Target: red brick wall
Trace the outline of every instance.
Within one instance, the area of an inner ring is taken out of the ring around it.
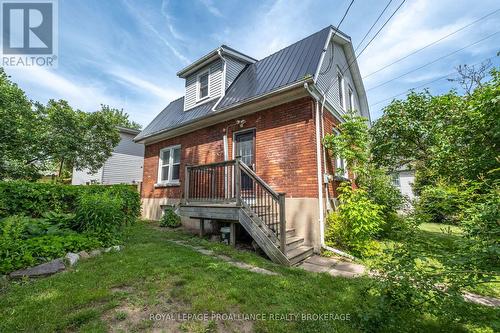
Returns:
[[[233,159],[233,132],[241,130],[255,128],[256,132],[255,152],[256,156],[256,173],[274,189],[279,192],[286,192],[287,197],[317,197],[316,163],[314,122],[313,115],[314,105],[311,98],[306,97],[250,115],[236,118],[247,121],[243,128],[231,126],[228,133],[229,158]],[[183,189],[184,167],[186,163],[194,165],[223,161],[223,139],[224,130],[227,126],[236,123],[234,119],[227,122],[221,123],[193,132],[146,146],[145,150],[144,173],[142,191],[142,198],[159,198],[163,197],[180,198]],[[181,144],[181,169],[180,174],[181,186],[154,189],[154,185],[157,181],[159,149],[176,144]]]

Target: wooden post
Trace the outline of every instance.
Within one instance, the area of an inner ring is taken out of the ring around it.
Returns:
[[[236,223],[230,223],[230,242],[231,246],[235,247],[236,245]]]
[[[204,230],[205,221],[204,219],[200,219],[200,228],[199,233],[200,237],[203,237],[205,234],[205,228]]]
[[[190,183],[189,174],[190,168],[187,164],[185,167],[184,182],[185,182],[184,187],[184,198],[185,202],[188,202],[189,198],[189,181]]]
[[[279,230],[280,236],[280,248],[282,252],[286,255],[286,224],[285,211],[286,213],[285,206],[285,193],[279,193],[279,214],[280,232]]]
[[[240,156],[236,156],[235,161],[235,194],[237,207],[241,205],[241,172],[240,165],[241,161],[240,160]]]

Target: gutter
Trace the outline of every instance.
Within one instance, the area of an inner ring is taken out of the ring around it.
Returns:
[[[349,254],[337,249],[331,247],[326,245],[324,237],[325,233],[325,224],[324,213],[323,196],[322,173],[321,163],[322,163],[321,158],[322,152],[321,145],[320,118],[320,99],[310,88],[307,82],[305,82],[304,87],[313,98],[315,101],[315,118],[316,140],[316,152],[318,191],[318,207],[319,213],[320,235],[321,248],[332,252],[355,261],[356,258]]]

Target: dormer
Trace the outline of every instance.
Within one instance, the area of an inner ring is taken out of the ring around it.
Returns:
[[[187,111],[197,106],[207,102],[224,96],[226,90],[246,66],[257,61],[257,60],[224,45],[222,45],[183,69],[177,73],[178,77],[185,79],[185,88],[184,111]]]

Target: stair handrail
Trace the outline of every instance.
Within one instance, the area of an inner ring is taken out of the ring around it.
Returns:
[[[279,233],[278,238],[280,242],[280,248],[282,252],[286,255],[286,220],[285,216],[286,212],[285,207],[285,199],[286,193],[279,193],[274,190],[263,180],[248,166],[242,162],[239,156],[235,158],[236,164],[235,162],[237,172],[236,179],[236,195],[238,204],[241,204],[241,185],[240,181],[241,177],[241,170],[244,170],[247,175],[248,175],[255,181],[277,201],[279,210]]]

